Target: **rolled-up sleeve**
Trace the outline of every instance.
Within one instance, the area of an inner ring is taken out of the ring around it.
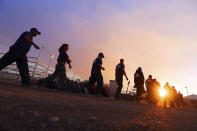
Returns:
[[[71,63],[71,59],[70,58],[66,52],[63,53],[65,54],[63,54],[65,59],[68,64]]]

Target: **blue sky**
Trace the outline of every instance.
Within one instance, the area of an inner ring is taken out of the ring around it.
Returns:
[[[114,79],[114,69],[120,58],[125,58],[126,69],[131,80],[133,80],[133,75],[138,66],[142,66],[146,77],[151,74],[159,80],[163,85],[167,80],[174,85],[185,94],[184,86],[188,86],[190,94],[197,93],[197,83],[195,79],[197,72],[197,63],[195,60],[197,56],[196,52],[197,48],[197,12],[197,2],[194,0],[166,0],[164,1],[152,0],[69,0],[10,0],[0,0],[0,51],[7,51],[10,45],[14,43],[17,38],[23,31],[28,30],[32,27],[37,27],[42,33],[42,35],[34,39],[37,44],[46,46],[57,56],[58,55],[57,48],[64,42],[70,43],[71,49],[69,52],[73,60],[73,70],[70,71],[78,74],[87,80],[90,74],[91,64],[98,52],[103,51],[106,57],[104,61],[104,66],[108,69],[103,73],[106,84],[110,79]],[[38,52],[33,47],[29,55],[38,55]],[[42,59],[46,59],[45,54]]]

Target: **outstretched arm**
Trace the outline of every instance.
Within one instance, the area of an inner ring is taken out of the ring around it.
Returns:
[[[128,80],[128,78],[125,71],[125,67],[123,67],[122,70],[123,73],[127,80]]]
[[[25,39],[37,49],[40,49],[40,47],[33,42],[31,38],[30,40],[30,37],[27,35],[25,35]]]
[[[128,80],[128,78],[125,71],[124,70],[124,74],[127,80]]]

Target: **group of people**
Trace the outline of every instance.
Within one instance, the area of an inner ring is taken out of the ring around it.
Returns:
[[[145,83],[147,92],[147,98],[150,104],[157,104],[159,100],[160,94],[159,96],[160,83],[156,80],[158,79],[153,79],[151,74],[150,76],[149,74],[148,78]]]
[[[163,88],[165,89],[167,93],[166,94],[164,98],[164,106],[165,108],[168,104],[170,107],[175,107],[179,106],[182,107],[184,103],[184,99],[183,96],[179,90],[177,94],[177,90],[176,90],[175,86],[170,86],[168,82],[167,81]]]
[[[26,31],[22,33],[16,41],[10,48],[8,52],[0,59],[0,70],[13,63],[16,62],[19,73],[21,77],[21,81],[22,85],[31,85],[29,72],[27,54],[32,46],[39,50],[40,48],[38,45],[33,42],[33,37],[36,37],[37,35],[41,35],[41,32],[36,28],[31,28],[30,31]],[[45,83],[52,81],[57,77],[59,77],[59,81],[58,82],[60,86],[60,87],[64,88],[65,87],[65,83],[67,79],[66,72],[65,64],[69,64],[69,68],[72,68],[71,64],[71,60],[68,54],[67,53],[69,50],[69,44],[63,44],[59,49],[59,55],[57,61],[57,62],[54,73],[46,78],[38,80],[38,85],[41,86]],[[100,95],[102,87],[103,87],[103,77],[101,71],[106,69],[102,66],[102,59],[104,58],[104,54],[103,53],[99,53],[97,58],[94,61],[92,65],[91,75],[89,79],[89,83],[91,87],[95,82],[97,82],[97,86],[95,94],[98,96]],[[122,87],[123,75],[125,75],[127,79],[128,79],[124,70],[124,61],[122,58],[117,66],[116,79],[118,83],[119,87],[116,94],[116,97],[118,97],[121,91]]]
[[[31,28],[30,31],[26,31],[21,34],[17,40],[14,45],[11,46],[9,50],[0,60],[0,70],[13,63],[14,62],[16,62],[19,73],[21,77],[21,82],[23,85],[27,85],[31,84],[28,66],[27,54],[32,46],[33,46],[37,49],[41,49],[38,45],[33,42],[33,37],[37,37],[35,36],[42,34],[35,28]],[[71,60],[68,54],[67,53],[69,50],[69,45],[67,44],[63,44],[59,49],[59,55],[57,61],[57,62],[54,73],[46,78],[38,80],[38,85],[40,86],[47,82],[52,81],[57,77],[59,77],[59,83],[60,87],[65,87],[66,77],[67,79],[65,64],[69,64],[69,68],[72,68],[71,64]],[[97,57],[94,61],[92,65],[91,76],[90,74],[89,81],[89,86],[91,86],[96,83],[97,83],[97,87],[95,93],[96,96],[100,96],[103,85],[103,77],[101,71],[106,69],[102,66],[104,55],[101,51]],[[156,79],[152,79],[152,78],[151,74],[148,79],[146,81],[146,87],[148,99],[150,103],[156,103],[158,99],[157,99],[159,94],[157,92],[160,86],[160,84]],[[116,99],[119,99],[120,95],[123,85],[123,77],[124,75],[128,81],[128,78],[125,71],[124,59],[120,59],[120,61],[117,65],[115,71],[115,79],[117,83],[118,87],[115,96]],[[146,92],[144,88],[145,79],[142,70],[140,66],[136,71],[134,75],[134,84],[135,82],[134,88],[136,88],[137,92],[136,97],[137,101],[139,101],[142,94]],[[165,101],[164,103],[175,101],[181,98],[182,98],[182,93],[181,95],[179,91],[178,95],[174,87],[170,88],[169,84],[167,84],[163,87],[170,92],[172,92],[171,93],[170,97],[166,97]]]
[[[22,85],[31,85],[29,72],[28,63],[27,54],[32,46],[33,46],[37,49],[40,49],[40,47],[36,44],[33,42],[33,37],[36,37],[37,35],[41,35],[41,32],[37,31],[39,30],[35,28],[31,28],[30,31],[26,31],[22,33],[16,41],[10,48],[8,52],[0,59],[0,70],[13,63],[16,62],[17,67],[19,71],[19,73],[21,77],[21,81]],[[55,71],[54,73],[46,78],[38,80],[39,85],[41,85],[49,81],[51,81],[55,79],[57,77],[59,77],[59,83],[61,87],[64,87],[66,78],[66,71],[65,64],[67,63],[69,66],[69,68],[72,68],[71,64],[71,60],[69,56],[68,57],[67,52],[69,49],[69,45],[67,44],[63,44],[59,49],[59,57],[58,57],[56,66]]]
[[[170,86],[168,82],[167,81],[162,90],[164,91],[163,94],[164,92],[163,101],[163,106],[166,107],[167,105],[171,107],[175,107],[179,106],[182,107],[184,103],[184,99],[182,94],[181,94],[179,90],[177,94],[177,89],[176,91],[175,86]],[[161,89],[160,84],[157,80],[152,78],[152,75],[149,75],[149,76],[145,83],[147,92],[147,98],[150,104],[156,104],[160,102],[158,101],[162,100],[159,98],[161,98],[159,94],[159,90]]]

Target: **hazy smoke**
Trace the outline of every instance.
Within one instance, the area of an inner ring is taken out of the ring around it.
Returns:
[[[133,80],[133,74],[139,65],[144,69],[145,76],[151,74],[156,77],[162,82],[169,81],[175,84],[178,89],[184,90],[185,84],[190,84],[186,86],[197,86],[194,75],[196,71],[197,63],[193,61],[196,57],[196,45],[197,39],[195,35],[197,32],[197,21],[195,4],[191,1],[173,0],[175,1],[158,1],[154,0],[148,1],[141,1],[137,0],[118,3],[111,1],[106,2],[105,0],[96,1],[96,4],[88,1],[77,3],[79,2],[67,2],[62,1],[53,3],[53,2],[36,0],[32,2],[27,1],[19,2],[8,2],[5,11],[1,13],[0,20],[0,32],[4,37],[12,39],[7,46],[11,45],[21,32],[28,29],[32,26],[34,26],[40,29],[43,34],[34,40],[41,45],[45,45],[57,55],[57,48],[64,42],[70,43],[71,47],[69,54],[73,60],[73,72],[81,75],[83,78],[88,79],[90,72],[92,62],[97,55],[98,52],[103,51],[106,57],[104,61],[104,65],[106,69],[103,74],[106,82],[111,79],[114,79],[114,69],[120,58],[125,58],[126,70],[131,80]],[[38,53],[34,50],[31,50],[31,54]],[[2,2],[2,1],[0,1],[0,7]],[[187,76],[186,78],[182,76]]]

